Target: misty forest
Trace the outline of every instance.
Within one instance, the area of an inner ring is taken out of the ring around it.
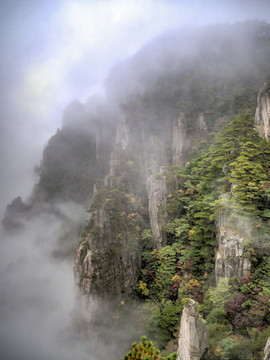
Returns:
[[[84,103],[74,101],[64,109],[62,125],[49,140],[44,149],[41,162],[35,169],[38,180],[27,200],[17,197],[7,206],[2,222],[4,254],[17,260],[5,268],[1,267],[1,358],[8,360],[30,359],[129,360],[133,359],[194,360],[261,360],[270,358],[270,171],[270,24],[259,19],[234,23],[187,27],[160,35],[142,47],[136,53],[113,66],[105,82],[106,96],[92,96]],[[18,281],[19,273],[25,273],[24,282]],[[73,282],[69,289],[65,272]],[[48,275],[56,280],[51,284],[47,279]]]

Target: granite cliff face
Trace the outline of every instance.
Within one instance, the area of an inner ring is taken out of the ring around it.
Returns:
[[[76,283],[80,287],[82,294],[87,296],[96,293],[103,296],[110,294],[115,296],[130,295],[134,291],[140,267],[140,234],[143,229],[140,224],[144,221],[149,221],[153,237],[153,249],[166,245],[166,237],[162,230],[167,221],[166,207],[167,197],[167,189],[165,173],[162,167],[170,160],[170,153],[174,164],[178,165],[188,158],[188,151],[190,147],[184,145],[187,138],[186,122],[188,118],[183,113],[175,120],[168,119],[160,129],[153,135],[149,124],[138,116],[140,108],[140,101],[136,104],[132,104],[121,111],[119,117],[115,132],[115,143],[110,158],[108,174],[100,184],[95,189],[90,211],[91,217],[86,227],[84,239],[78,250],[74,267]],[[207,134],[205,122],[203,114],[199,114],[195,121],[195,133],[189,133],[189,139]],[[147,109],[144,117],[152,115]],[[165,149],[169,149],[168,154]]]
[[[166,244],[166,240],[165,236],[162,232],[162,227],[166,225],[167,215],[166,217],[166,212],[167,192],[166,179],[161,169],[160,173],[156,175],[152,175],[147,178],[147,190],[149,205],[148,207],[149,211],[149,219],[154,241],[154,247],[158,248]]]
[[[140,169],[145,167],[147,160],[144,156],[144,150],[140,151],[133,145],[134,138],[131,131],[132,125],[128,121],[127,115],[121,111],[115,133],[115,144],[111,153],[108,174],[102,183],[95,187],[90,212],[91,216],[85,228],[84,239],[77,252],[74,268],[76,283],[82,296],[100,296],[110,299],[117,297],[131,297],[134,291],[140,267],[140,240],[142,217],[141,210],[145,201],[141,196],[146,194]],[[144,140],[139,138],[139,142]]]
[[[92,217],[89,221],[88,226],[89,230],[86,234],[83,242],[78,249],[74,267],[76,283],[80,291],[83,296],[97,295],[103,297],[103,299],[114,297],[124,297],[131,296],[137,281],[137,277],[140,266],[139,226],[140,222],[139,215],[132,211],[136,211],[133,207],[129,197],[119,191],[113,199],[109,196],[101,201],[92,212]],[[115,205],[118,206],[116,211]],[[116,218],[120,215],[119,219]]]
[[[178,346],[178,360],[203,360],[207,352],[209,345],[206,325],[200,317],[197,311],[195,301],[189,298],[189,302],[184,307],[182,314],[181,322],[180,327],[180,332]]]
[[[174,165],[183,166],[184,164],[184,149],[186,144],[187,138],[187,117],[184,113],[180,113],[178,117],[174,120],[173,124],[172,133],[172,143],[173,163]]]
[[[193,142],[206,137],[208,133],[205,114],[202,112],[197,113],[193,116],[189,116],[183,112],[180,112],[178,116],[174,120],[172,126],[172,161],[173,165],[184,166],[189,158],[189,151],[192,147]]]
[[[243,243],[245,231],[244,226],[242,230],[244,235],[239,234],[239,229],[232,228],[229,224],[228,216],[220,213],[218,218],[217,225],[217,246],[215,262],[215,274],[216,282],[217,284],[220,278],[230,278],[236,275],[240,277],[244,276],[250,271],[251,267],[251,263],[249,259],[245,255],[245,248]]]
[[[240,277],[244,276],[249,272],[251,267],[250,260],[244,257],[244,249],[242,244],[243,240],[239,234],[231,235],[225,230],[221,230],[219,234],[218,239],[218,249],[216,253],[215,274],[217,283],[220,278],[230,278],[236,275]]]
[[[257,125],[257,128],[261,136],[266,138],[269,142],[270,136],[270,90],[268,90],[264,89],[259,92],[257,102],[257,106],[255,116],[255,121]]]

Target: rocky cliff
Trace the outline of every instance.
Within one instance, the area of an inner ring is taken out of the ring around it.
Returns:
[[[255,121],[257,125],[257,128],[261,136],[264,136],[269,142],[270,136],[270,91],[265,85],[265,88],[260,91],[258,95],[256,112],[255,115]]]
[[[161,169],[161,172],[147,178],[147,190],[149,205],[148,207],[150,224],[153,236],[154,242],[154,247],[158,248],[166,244],[166,237],[162,232],[162,228],[166,225],[167,219],[166,211],[167,193],[166,179]]]
[[[244,246],[243,242],[246,232],[244,227],[245,223],[243,223],[242,234],[240,233],[238,227],[237,229],[230,224],[229,217],[224,214],[220,213],[218,218],[217,225],[217,247],[215,261],[215,274],[216,282],[217,284],[220,278],[230,278],[236,275],[240,277],[245,275],[249,272],[251,268],[251,264],[250,260],[245,255],[246,248]]]
[[[187,145],[187,118],[186,114],[182,113],[180,113],[178,117],[174,119],[172,130],[172,144],[173,164],[181,166],[184,165],[184,153],[185,145]]]
[[[187,160],[191,144],[185,145],[188,137],[189,141],[207,134],[204,114],[199,114],[194,121],[195,131],[189,130],[187,133],[187,116],[182,113],[176,120],[166,119],[163,125],[155,130],[155,136],[152,132],[151,125],[144,118],[153,118],[152,109],[144,109],[143,99],[137,99],[137,103],[131,103],[120,111],[115,133],[115,141],[110,157],[108,174],[95,189],[90,211],[91,217],[86,227],[84,238],[77,253],[75,264],[76,283],[85,295],[96,293],[103,295],[108,294],[120,296],[124,294],[129,296],[134,291],[140,267],[140,233],[143,229],[140,224],[143,220],[149,222],[153,237],[153,249],[166,245],[166,236],[163,230],[167,222],[166,204],[167,200],[167,189],[165,172],[162,167],[172,160],[176,165],[180,165]],[[143,122],[140,116],[140,112],[144,113]],[[159,116],[157,121],[162,121]]]
[[[209,347],[208,337],[207,333],[207,329],[205,324],[198,313],[196,307],[195,301],[190,298],[188,302],[184,307],[182,314],[178,347],[178,360],[201,360],[205,359],[205,356]]]
[[[91,218],[85,228],[84,239],[77,252],[74,269],[76,282],[82,295],[88,296],[93,295],[98,295],[104,298],[131,296],[135,287],[140,266],[140,247],[141,217],[138,211],[139,203],[130,192],[126,192],[122,187],[117,187],[110,189],[101,189],[95,196],[92,207],[91,214]]]

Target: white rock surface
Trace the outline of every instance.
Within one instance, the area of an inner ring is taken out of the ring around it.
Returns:
[[[167,193],[166,180],[164,175],[162,175],[162,170],[160,174],[157,178],[157,175],[152,175],[147,178],[147,189],[149,204],[149,215],[151,228],[154,240],[154,247],[158,248],[164,245],[165,240],[162,235],[162,228],[166,223],[166,209]]]
[[[219,217],[217,225],[218,230],[217,233],[217,240],[218,246],[216,250],[215,261],[215,274],[216,282],[217,284],[220,278],[230,278],[236,275],[240,277],[245,275],[249,272],[251,267],[251,263],[249,259],[244,256],[245,249],[243,245],[243,237],[237,231],[233,231],[228,225],[228,221],[227,217],[223,214],[219,214]]]
[[[270,96],[269,92],[265,92],[263,90],[259,92],[257,102],[257,106],[255,116],[255,122],[257,125],[257,129],[262,137],[265,137],[269,142],[270,136]]]
[[[180,113],[178,117],[174,120],[172,128],[172,146],[173,164],[175,165],[182,166],[184,163],[183,154],[184,156],[184,149],[187,133],[187,119],[185,114],[184,113]]]
[[[184,306],[181,321],[180,328],[180,332],[178,346],[178,360],[202,360],[205,356],[209,347],[208,337],[207,330],[206,326],[203,321],[200,317],[197,311],[195,301],[190,298],[190,303]]]

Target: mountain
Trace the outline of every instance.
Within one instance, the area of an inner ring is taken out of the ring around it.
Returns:
[[[45,208],[51,212],[59,202],[72,201],[90,207],[88,219],[77,245],[76,234],[81,230],[79,225],[67,246],[64,236],[54,253],[63,257],[75,253],[74,267],[76,299],[73,317],[73,327],[86,336],[95,348],[97,358],[102,359],[99,349],[103,346],[112,347],[111,359],[123,355],[132,341],[145,334],[155,342],[165,356],[177,349],[181,313],[188,298],[196,300],[199,313],[206,319],[210,346],[205,359],[262,359],[262,351],[270,332],[269,322],[270,272],[269,254],[270,182],[269,108],[270,100],[270,25],[264,22],[249,21],[242,23],[180,29],[157,38],[132,57],[120,63],[113,68],[106,82],[107,99],[90,98],[85,105],[75,102],[65,110],[62,128],[48,141],[39,170],[40,179],[26,205],[19,198],[8,207],[3,224],[8,231]]]

